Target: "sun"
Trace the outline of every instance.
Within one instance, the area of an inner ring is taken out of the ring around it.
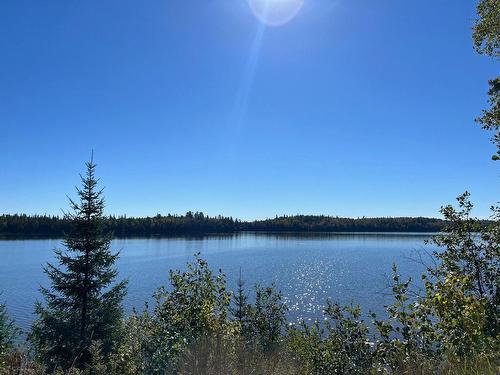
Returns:
[[[258,19],[265,24],[271,26],[280,26],[285,24],[292,20],[297,15],[304,4],[304,0],[248,0],[251,10]]]

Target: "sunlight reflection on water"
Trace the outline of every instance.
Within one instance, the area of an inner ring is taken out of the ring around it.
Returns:
[[[134,308],[142,309],[146,300],[150,300],[156,288],[167,283],[168,270],[173,268],[184,269],[187,261],[193,261],[193,253],[200,252],[214,270],[222,268],[227,276],[229,290],[235,290],[241,267],[247,291],[252,300],[251,287],[257,283],[265,286],[274,283],[277,289],[282,291],[289,308],[289,321],[321,319],[323,307],[327,297],[344,304],[354,301],[361,303],[365,313],[372,309],[378,313],[383,312],[383,306],[388,300],[384,294],[393,262],[397,262],[402,275],[411,275],[417,280],[424,267],[408,259],[414,250],[422,248],[426,236],[393,234],[383,235],[350,234],[320,235],[309,235],[241,234],[224,236],[136,239],[118,239],[113,241],[112,248],[121,251],[121,256],[117,264],[121,278],[129,278],[129,289],[124,303],[127,313]],[[58,240],[0,241],[0,281],[1,301],[5,301],[11,314],[22,328],[26,329],[31,325],[35,300],[40,299],[39,286],[48,284],[41,265],[53,260],[53,249],[60,244]]]

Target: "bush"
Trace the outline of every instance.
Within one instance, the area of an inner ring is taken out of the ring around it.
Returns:
[[[369,331],[368,327],[361,318],[361,311],[359,306],[342,306],[327,300],[327,306],[324,311],[325,323],[316,322],[311,326],[304,324],[291,327],[288,333],[288,350],[295,355],[304,366],[305,374],[366,374],[371,369],[373,361],[373,355],[368,335]]]

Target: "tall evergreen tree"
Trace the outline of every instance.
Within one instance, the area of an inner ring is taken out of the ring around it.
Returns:
[[[234,295],[234,305],[230,310],[235,320],[239,322],[243,329],[246,322],[247,315],[247,311],[249,306],[248,301],[248,296],[245,294],[244,281],[242,277],[241,267],[238,280],[236,293]]]
[[[99,341],[104,354],[112,351],[120,331],[122,319],[122,300],[126,292],[126,281],[114,283],[118,273],[114,266],[119,253],[112,253],[110,249],[112,233],[103,231],[103,212],[105,205],[102,189],[97,189],[98,181],[95,176],[95,165],[92,158],[86,165],[86,175],[81,177],[82,187],[77,189],[79,201],[69,199],[72,212],[64,215],[72,223],[72,228],[63,241],[65,250],[55,249],[55,255],[59,266],[48,263],[44,269],[52,284],[51,288],[41,288],[46,304],[37,303],[35,310],[38,318],[33,325],[31,339],[40,358],[51,368],[58,366],[67,367],[73,366],[84,367],[89,361],[89,352],[92,342]]]

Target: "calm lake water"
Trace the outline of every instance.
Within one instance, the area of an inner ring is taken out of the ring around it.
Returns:
[[[396,262],[402,275],[411,276],[418,281],[424,266],[415,261],[417,252],[434,250],[431,246],[423,244],[431,235],[415,234],[329,234],[307,235],[285,234],[259,234],[243,233],[238,235],[149,239],[118,239],[113,241],[112,248],[121,251],[121,257],[117,263],[121,278],[129,278],[129,290],[124,304],[128,313],[134,307],[141,309],[159,286],[167,283],[169,269],[185,269],[186,262],[194,259],[193,254],[199,251],[213,269],[223,269],[227,276],[230,288],[235,290],[240,268],[248,289],[257,282],[263,285],[274,283],[283,293],[290,308],[289,317],[292,321],[299,318],[312,319],[320,317],[325,298],[330,297],[343,303],[358,301],[365,311],[383,312],[383,305],[390,300],[387,294],[391,265]],[[39,285],[48,285],[47,279],[42,270],[42,265],[53,260],[53,249],[60,246],[60,240],[31,240],[0,240],[0,301],[6,302],[10,314],[23,329],[28,329],[33,318],[34,302],[40,298]]]

